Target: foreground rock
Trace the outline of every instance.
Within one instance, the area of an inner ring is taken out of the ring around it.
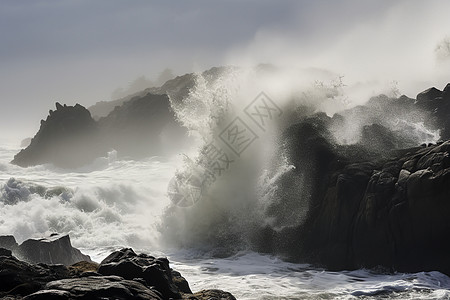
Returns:
[[[125,280],[121,277],[115,276],[90,276],[82,278],[66,279],[50,282],[44,286],[44,290],[39,291],[24,298],[29,300],[36,299],[42,300],[51,299],[135,299],[140,300],[151,299],[160,300],[164,299],[161,294],[152,288],[147,287],[141,283],[133,280]]]
[[[164,258],[157,258],[144,254],[137,255],[132,249],[123,249],[113,253],[103,260],[97,272],[103,275],[116,275],[131,280],[135,278],[141,278],[149,286],[153,286],[163,295],[170,298],[180,298],[179,288],[175,284],[172,279],[172,275],[168,260]],[[183,292],[191,292],[187,284],[187,288]]]
[[[218,290],[207,290],[192,294],[188,283],[180,274],[169,267],[169,261],[165,258],[157,258],[144,254],[137,254],[131,249],[122,249],[111,254],[100,265],[90,262],[80,262],[68,267],[61,265],[48,265],[41,263],[34,265],[19,260],[11,255],[9,250],[0,248],[0,297],[12,299],[155,299],[159,300],[166,299],[218,299],[231,300],[236,299],[229,293]]]
[[[67,268],[62,265],[51,265],[39,264],[33,265],[19,260],[11,255],[10,251],[0,248],[0,296],[11,295],[27,295],[35,292],[43,288],[48,282],[65,278],[68,278],[69,274]]]
[[[91,262],[90,257],[81,253],[81,251],[71,246],[70,236],[66,235],[62,236],[57,234],[54,234],[49,237],[38,239],[29,239],[25,241],[20,245],[18,245],[13,236],[0,236],[0,247],[11,250],[16,256],[28,262],[32,263],[61,264],[68,266],[81,261],[86,261]]]

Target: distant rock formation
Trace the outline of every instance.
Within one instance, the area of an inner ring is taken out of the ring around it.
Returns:
[[[149,93],[145,95],[133,98],[114,109],[108,116],[95,121],[88,110],[81,105],[67,106],[56,103],[56,111],[50,110],[49,115],[45,121],[41,121],[41,127],[27,148],[19,152],[11,163],[24,167],[48,163],[64,168],[75,168],[88,164],[98,157],[105,156],[110,149],[115,149],[121,157],[141,158],[150,155],[160,155],[179,148],[185,140],[186,130],[176,121],[167,95],[154,95]]]
[[[96,144],[97,131],[98,127],[96,122],[92,119],[90,113],[82,106],[78,104],[74,106],[67,106],[56,103],[56,111],[50,110],[49,115],[46,120],[42,120],[40,128],[28,147],[20,151],[11,163],[24,167],[41,164],[50,163],[63,167],[74,167],[86,164],[102,154],[101,148],[91,146]]]
[[[36,300],[59,299],[63,300],[80,299],[153,299],[157,300],[176,299],[204,300],[211,299],[236,300],[231,294],[220,290],[204,290],[194,294],[190,290],[187,281],[180,274],[169,267],[169,261],[165,258],[157,258],[144,254],[137,254],[131,249],[124,249],[114,252],[103,261],[100,265],[88,262],[81,262],[67,267],[63,265],[31,264],[19,260],[11,254],[9,250],[0,248],[0,298],[5,299],[19,299]]]
[[[148,93],[144,96],[134,98],[120,106],[116,106],[114,110],[106,117],[100,119],[98,123],[100,130],[100,134],[99,139],[101,143],[115,149],[122,156],[129,156],[135,158],[139,158],[151,155],[159,155],[166,154],[179,150],[179,142],[183,141],[187,133],[176,120],[167,95],[156,95]],[[173,140],[173,144],[169,143]]]
[[[94,105],[88,108],[92,115],[96,120],[106,116],[114,110],[116,106],[120,106],[133,98],[142,97],[150,93],[156,95],[168,95],[174,105],[178,105],[188,96],[190,91],[195,85],[198,75],[199,74],[190,73],[176,77],[167,81],[159,87],[151,87],[123,98],[118,99],[111,101],[104,101],[98,102]],[[235,69],[235,67],[214,67],[201,73],[201,74],[209,84],[220,78],[221,75],[231,70]]]
[[[16,256],[28,262],[33,263],[58,264],[70,265],[82,261],[91,261],[90,257],[81,253],[81,251],[73,247],[72,247],[70,239],[68,235],[63,236],[56,234],[46,238],[36,239],[29,239],[18,245],[13,236],[0,236],[0,247],[11,250]]]

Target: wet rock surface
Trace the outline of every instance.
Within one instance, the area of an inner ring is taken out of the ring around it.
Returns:
[[[181,274],[170,268],[167,258],[157,258],[144,254],[137,254],[129,248],[114,252],[105,259],[100,265],[90,262],[79,262],[67,267],[63,265],[32,264],[19,260],[12,255],[10,250],[0,248],[0,299],[159,299],[219,299],[232,300],[236,299],[229,293],[218,290],[207,290],[192,294],[188,284]]]
[[[329,138],[328,126],[320,126],[324,121],[314,118],[289,129],[286,143],[290,157],[296,168],[291,171],[290,178],[302,178],[308,193],[307,197],[296,197],[298,202],[305,201],[309,211],[300,226],[285,227],[279,232],[266,227],[259,243],[260,247],[263,251],[281,254],[293,260],[320,265],[332,270],[370,268],[381,266],[393,271],[412,272],[437,270],[450,275],[450,241],[445,238],[450,232],[450,224],[447,219],[450,214],[450,141],[443,142],[406,149],[398,149],[394,148],[395,136],[383,131],[383,138],[390,146],[381,151],[367,151],[367,145],[341,146]]]

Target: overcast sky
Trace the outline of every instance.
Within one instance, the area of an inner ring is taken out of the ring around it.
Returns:
[[[0,99],[2,106],[0,113],[0,138],[11,135],[32,136],[39,127],[39,120],[45,117],[56,101],[69,104],[80,103],[87,106],[102,100],[110,100],[111,94],[116,88],[125,87],[134,79],[143,75],[151,79],[168,66],[177,74],[203,70],[215,65],[233,64],[238,65],[250,65],[260,63],[326,68],[347,76],[347,81],[364,80],[397,80],[410,92],[412,82],[418,90],[430,84],[439,86],[450,79],[448,57],[446,51],[436,54],[437,45],[450,36],[450,0],[424,1],[351,0],[337,1],[289,1],[243,0],[213,1],[209,0],[181,1],[140,1],[96,0],[65,1],[55,0],[29,1],[1,0],[0,5]]]

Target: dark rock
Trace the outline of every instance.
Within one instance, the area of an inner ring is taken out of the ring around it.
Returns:
[[[80,262],[68,267],[63,265],[29,264],[11,256],[9,250],[0,249],[0,299],[7,299],[51,299],[235,299],[231,294],[218,290],[202,291],[196,294],[192,293],[186,280],[177,272],[169,268],[169,261],[164,258],[156,258],[143,254],[138,255],[131,249],[124,249],[114,252],[103,261],[99,268],[97,263]],[[110,273],[122,274],[122,276],[106,275]]]
[[[136,278],[141,278],[146,282],[147,286],[153,286],[162,294],[164,299],[175,298],[180,298],[181,296],[176,285],[173,283],[171,270],[169,266],[169,261],[165,258],[157,258],[144,254],[136,254],[133,250],[128,248],[113,253],[103,260],[99,267],[98,272],[103,275],[115,275],[120,276],[126,279],[132,280]]]
[[[2,248],[0,248],[0,256],[12,256],[12,251],[8,249]]]
[[[72,247],[69,236],[52,235],[51,237],[39,239],[30,239],[23,242],[17,249],[17,255],[29,262],[34,263],[59,264],[68,265],[66,266],[82,261],[86,261],[91,262],[90,257],[81,253],[78,249]]]
[[[8,235],[6,236],[0,236],[0,247],[3,248],[13,251],[18,248],[18,244],[15,239],[14,236]]]
[[[300,225],[276,231],[265,229],[265,243],[274,245],[272,251],[282,254],[294,260],[318,264],[333,270],[368,268],[382,266],[392,270],[411,272],[436,270],[450,275],[450,242],[443,238],[450,233],[450,226],[447,220],[450,213],[449,197],[450,193],[450,141],[424,148],[418,147],[381,154],[372,155],[365,149],[366,159],[354,153],[359,153],[358,146],[339,146],[327,137],[328,133],[322,128],[309,125],[298,125],[287,131],[287,141],[297,141],[289,151],[290,159],[295,165],[297,171],[310,176],[305,187],[310,195],[306,220]],[[297,195],[297,201],[302,201],[302,195]],[[309,149],[315,153],[304,152]],[[282,181],[279,186],[284,187]],[[297,212],[299,218],[303,216]]]
[[[442,94],[442,98],[446,101],[450,101],[450,83],[448,83],[444,89]]]
[[[0,293],[2,292],[9,295],[21,295],[23,296],[35,292],[48,282],[55,280],[66,278],[70,275],[68,271],[64,266],[49,266],[44,264],[36,265],[31,265],[12,256],[0,256]]]
[[[178,272],[174,270],[171,270],[172,279],[173,283],[177,286],[178,290],[182,293],[185,293],[192,294],[189,284],[185,278]]]
[[[420,93],[416,96],[416,98],[419,103],[422,102],[427,102],[431,100],[433,100],[439,97],[442,97],[442,91],[439,90],[434,87],[432,87]]]
[[[96,133],[97,125],[91,116],[88,110],[78,104],[77,105],[64,107],[57,105],[57,111],[50,111],[49,115],[45,121],[41,122],[41,126],[38,132],[32,140],[29,146],[18,153],[11,162],[17,165],[24,167],[40,164],[53,163],[58,166],[69,168],[86,164],[102,154],[101,150],[91,146],[86,149],[86,145],[95,145],[96,141],[95,137]]]
[[[116,107],[108,116],[102,118],[97,122],[91,116],[89,111],[80,105],[70,106],[63,106],[57,102],[55,111],[50,111],[49,115],[46,120],[42,121],[39,131],[33,139],[28,147],[17,154],[12,163],[24,167],[40,164],[51,163],[63,168],[76,168],[90,163],[96,158],[104,156],[112,149],[117,150],[120,157],[142,158],[151,155],[170,154],[170,151],[178,151],[179,147],[186,142],[187,132],[177,121],[171,107],[170,101],[167,95],[156,95],[149,93],[133,98]]]
[[[158,292],[135,281],[127,280],[117,276],[93,276],[90,277],[66,279],[50,282],[46,285],[44,290],[37,292],[26,297],[27,300],[50,299],[117,299],[121,300],[132,299],[150,299],[161,300],[163,299]]]
[[[176,120],[170,105],[170,101],[167,95],[154,95],[149,93],[141,97],[137,97],[125,102],[122,106],[118,106],[106,117],[99,119],[100,137],[102,143],[118,151],[119,156],[129,156],[135,158],[139,158],[151,155],[163,155],[180,147],[181,143],[185,140],[186,132]],[[171,141],[178,141],[171,144],[165,144]]]
[[[201,291],[193,294],[191,295],[183,295],[183,299],[196,300],[225,300],[236,300],[236,298],[231,294],[230,293],[219,290],[204,290],[206,291]]]

